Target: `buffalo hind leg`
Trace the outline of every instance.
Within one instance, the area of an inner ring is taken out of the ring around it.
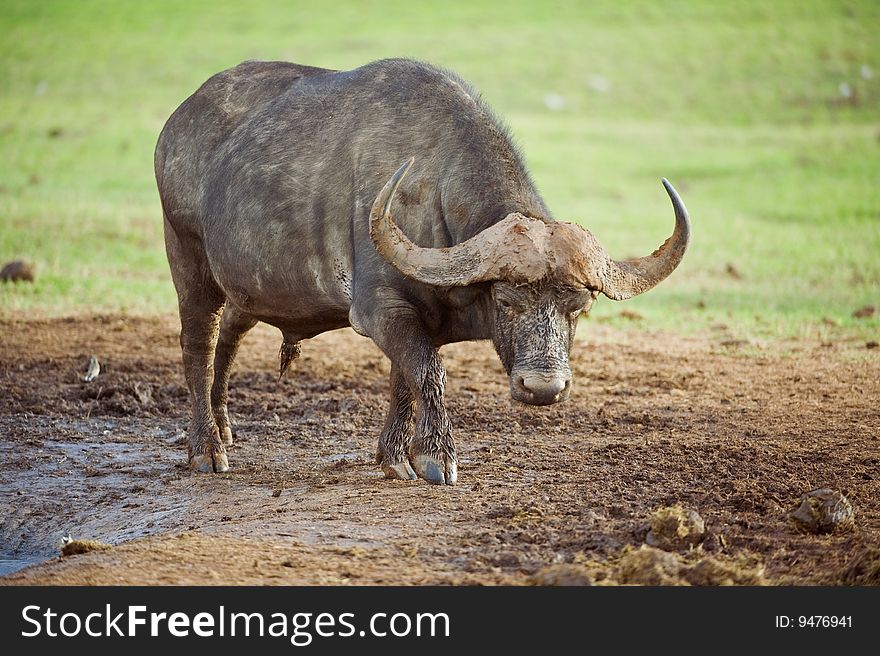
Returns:
[[[192,295],[200,298],[198,302],[180,302],[181,328],[181,343],[185,374],[192,404],[192,417],[189,436],[189,463],[192,468],[202,472],[222,472],[228,470],[228,459],[220,439],[218,427],[210,404],[210,391],[214,378],[214,355],[223,303],[223,299],[218,289],[211,289],[209,284],[201,293]]]
[[[225,446],[230,446],[233,442],[234,434],[231,427],[228,412],[228,386],[233,363],[242,340],[246,333],[256,325],[257,321],[254,317],[242,312],[234,306],[228,304],[222,315],[214,359],[214,372],[213,385],[211,391],[211,402],[212,412],[218,427],[221,443]]]
[[[379,441],[376,459],[387,478],[409,480],[415,480],[417,477],[408,460],[414,425],[414,398],[399,368],[392,366],[391,375],[391,395],[389,412]]]
[[[210,392],[214,379],[214,357],[221,315],[226,297],[211,275],[204,249],[197,235],[173,228],[165,215],[165,240],[172,277],[177,292],[181,327],[180,340],[186,381],[189,391],[192,413],[189,430],[188,451],[190,467],[203,472],[222,472],[228,470],[228,459],[220,439],[218,427],[211,408]]]

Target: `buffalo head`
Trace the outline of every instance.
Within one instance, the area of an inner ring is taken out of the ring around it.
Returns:
[[[690,225],[686,208],[672,185],[664,179],[663,184],[673,204],[676,222],[672,236],[650,256],[624,261],[613,260],[590,232],[576,224],[542,220],[514,213],[462,243],[446,248],[426,248],[415,245],[392,220],[390,209],[395,190],[413,163],[412,159],[402,165],[377,196],[370,215],[370,235],[380,255],[404,275],[420,282],[441,287],[459,287],[490,282],[494,314],[492,333],[493,343],[510,377],[511,396],[518,401],[542,406],[567,399],[572,385],[569,357],[579,315],[588,311],[599,292],[614,300],[624,300],[649,290],[670,275],[682,259],[690,239]]]

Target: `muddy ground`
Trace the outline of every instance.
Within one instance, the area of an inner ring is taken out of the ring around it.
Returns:
[[[278,332],[261,325],[246,338],[232,381],[230,407],[237,434],[227,474],[195,474],[186,467],[187,396],[182,374],[175,318],[90,317],[64,320],[0,322],[0,565],[9,572],[0,583],[53,584],[368,584],[527,584],[546,565],[585,562],[596,573],[645,540],[652,511],[678,502],[701,513],[709,537],[680,557],[690,563],[708,553],[722,563],[745,563],[772,584],[838,584],[873,581],[853,575],[852,563],[880,550],[880,353],[859,341],[747,344],[718,335],[686,337],[617,329],[587,319],[572,353],[575,386],[571,401],[545,409],[513,404],[502,369],[489,343],[454,344],[442,350],[449,373],[448,401],[460,458],[459,484],[452,487],[384,480],[372,459],[386,408],[388,363],[374,345],[346,329],[304,343],[302,356],[283,380],[277,380]],[[784,517],[803,492],[827,486],[847,494],[855,509],[855,530],[822,536],[797,533]],[[59,542],[63,535],[111,543],[112,550],[58,558]],[[91,354],[98,356],[103,372],[90,384],[81,380]]]

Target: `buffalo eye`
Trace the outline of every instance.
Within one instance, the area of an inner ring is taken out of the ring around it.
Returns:
[[[576,316],[584,312],[589,312],[593,302],[593,297],[589,295],[585,297],[583,296],[571,300],[567,305],[566,309],[569,314]]]

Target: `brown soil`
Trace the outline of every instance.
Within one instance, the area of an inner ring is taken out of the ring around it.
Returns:
[[[460,456],[459,484],[452,487],[384,480],[372,459],[386,408],[388,363],[371,342],[346,329],[304,343],[303,354],[283,380],[277,381],[278,333],[262,325],[246,338],[233,378],[230,405],[237,433],[227,475],[194,474],[186,466],[185,431],[189,415],[174,318],[87,317],[67,320],[0,322],[0,560],[8,571],[26,561],[46,561],[0,578],[6,584],[528,583],[550,565],[615,562],[643,544],[655,509],[676,504],[696,510],[705,522],[705,539],[683,559],[696,562],[705,550],[720,567],[744,562],[760,570],[769,584],[876,583],[877,576],[851,574],[880,552],[880,354],[857,341],[829,346],[811,342],[724,347],[716,340],[617,330],[587,320],[572,353],[575,388],[570,402],[536,409],[511,402],[504,373],[489,343],[458,344],[442,349],[449,373],[448,401]],[[823,486],[842,492],[855,508],[855,528],[843,534],[815,535],[798,532],[785,518],[804,493]],[[114,548],[59,559],[60,540],[64,536],[113,544]],[[99,359],[102,373],[92,383],[82,382],[90,354]]]

